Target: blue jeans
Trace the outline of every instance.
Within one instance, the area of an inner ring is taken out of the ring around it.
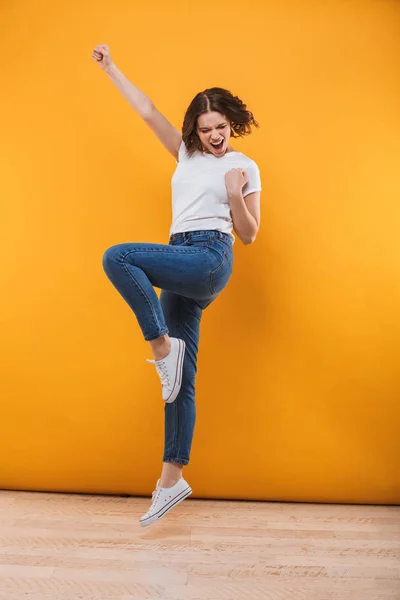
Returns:
[[[203,230],[171,235],[168,245],[141,243],[126,243],[113,246],[106,251],[103,258],[103,267],[109,279],[134,312],[145,340],[149,342],[166,334],[185,340],[186,346],[181,389],[174,403],[165,404],[165,436],[163,461],[187,465],[189,461],[196,415],[195,396],[195,379],[197,371],[197,360],[200,322],[203,310],[212,303],[227,284],[231,275],[233,263],[232,241],[230,236],[216,230]],[[153,286],[162,289],[159,300]]]

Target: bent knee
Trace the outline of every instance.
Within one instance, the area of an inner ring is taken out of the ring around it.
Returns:
[[[124,244],[119,244],[111,247],[106,250],[103,255],[102,262],[103,268],[105,271],[107,273],[117,266],[117,265],[122,263],[124,254],[123,249]]]

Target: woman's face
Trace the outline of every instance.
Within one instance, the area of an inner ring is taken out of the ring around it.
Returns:
[[[233,151],[229,144],[231,133],[231,125],[229,121],[225,116],[218,112],[212,111],[199,116],[197,120],[197,133],[200,139],[204,152],[212,154],[218,157],[222,156],[228,151]]]

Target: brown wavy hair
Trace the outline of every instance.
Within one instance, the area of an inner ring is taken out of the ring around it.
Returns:
[[[192,156],[196,150],[202,151],[202,146],[196,130],[198,117],[202,114],[214,111],[218,112],[225,116],[231,122],[231,135],[233,138],[244,137],[252,132],[251,126],[259,127],[259,123],[255,119],[252,112],[249,111],[241,99],[234,95],[228,90],[222,88],[214,87],[205,90],[197,94],[191,102],[185,114],[182,129],[182,138],[184,142],[189,156]]]

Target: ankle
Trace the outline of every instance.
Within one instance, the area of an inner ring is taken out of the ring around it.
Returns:
[[[167,487],[165,488],[171,487],[180,481],[182,477],[183,465],[176,463],[163,463],[163,466],[160,478],[160,487]]]
[[[161,360],[165,358],[169,354],[171,350],[171,342],[169,336],[164,336],[156,340],[150,342],[152,352],[155,360]]]
[[[180,476],[172,478],[166,478],[164,479],[162,478],[161,477],[159,486],[163,488],[168,488],[172,487],[178,483],[182,476],[181,474]]]

